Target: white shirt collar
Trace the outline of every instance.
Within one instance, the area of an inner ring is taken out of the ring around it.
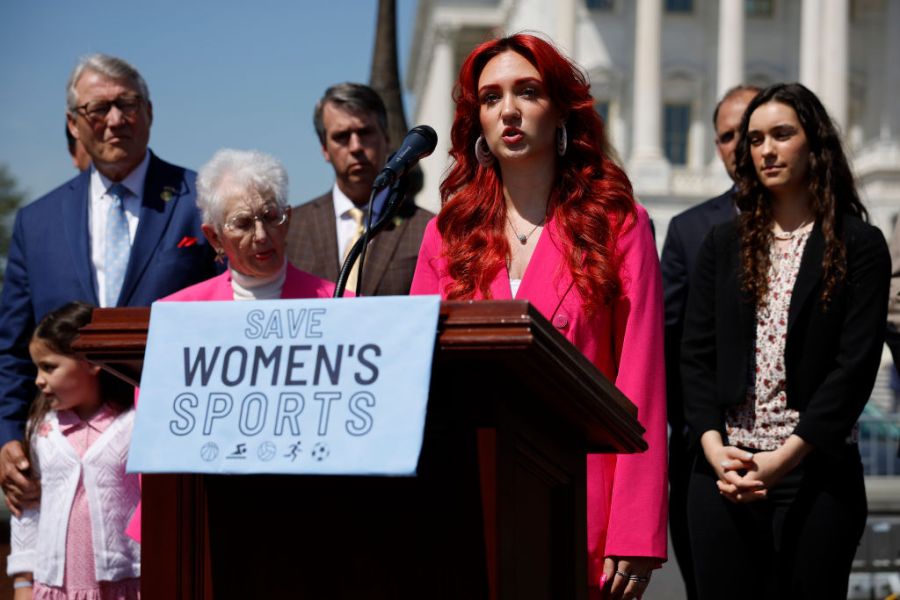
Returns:
[[[341,261],[346,254],[350,240],[354,237],[357,228],[355,220],[347,213],[350,209],[357,206],[350,198],[345,195],[335,182],[332,190],[332,194],[335,217],[335,227],[338,246],[338,256]],[[375,198],[374,203],[375,218],[372,223],[376,222],[386,199],[389,190],[386,189]],[[365,216],[367,205],[359,206]]]
[[[336,182],[334,183],[332,192],[333,202],[336,220],[339,220],[345,217],[346,213],[352,208],[357,206],[349,197],[345,195]],[[366,204],[358,207],[365,211],[367,207]]]
[[[143,159],[120,183],[126,187],[132,195],[138,198],[142,198],[144,189],[144,185],[148,169],[150,153],[148,149]],[[92,164],[91,169],[91,185],[92,195],[98,197],[104,194],[115,183],[98,171]]]
[[[360,208],[364,213],[367,211],[368,203],[361,205],[357,205],[347,196],[343,192],[336,182],[333,186],[332,193],[333,202],[336,221],[345,218],[349,218],[347,211],[354,207]],[[376,220],[381,212],[389,192],[389,188],[384,188],[376,197],[374,201],[374,215]]]

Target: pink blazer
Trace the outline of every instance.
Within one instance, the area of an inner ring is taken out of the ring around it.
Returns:
[[[591,583],[599,581],[604,556],[649,556],[667,560],[667,432],[663,343],[663,299],[659,263],[647,213],[639,205],[637,223],[618,240],[617,253],[622,260],[620,274],[623,286],[623,294],[605,310],[589,318],[582,309],[581,300],[564,260],[562,241],[554,220],[547,221],[515,298],[528,300],[577,347],[637,406],[639,420],[645,429],[649,450],[640,454],[590,454],[587,465],[588,513],[587,517]],[[442,294],[451,280],[446,271],[446,261],[441,255],[442,241],[434,218],[426,229],[410,294]],[[493,299],[511,299],[508,270],[503,266],[489,288]]]
[[[327,298],[332,296],[335,284],[298,269],[288,263],[286,277],[281,296],[282,299],[314,298]],[[188,287],[161,299],[160,301],[204,301],[233,300],[233,294],[231,273],[229,269],[225,273]]]
[[[316,298],[328,298],[332,296],[335,287],[333,283],[297,269],[288,262],[286,277],[281,296],[282,299]],[[233,300],[230,269],[222,274],[183,289],[159,300],[163,302],[174,301],[210,301]],[[141,505],[140,502],[126,530],[126,534],[137,541],[141,542]],[[135,404],[137,404],[139,390],[135,391]],[[353,295],[348,291],[347,296]]]

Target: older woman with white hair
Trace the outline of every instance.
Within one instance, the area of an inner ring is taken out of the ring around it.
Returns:
[[[220,259],[227,259],[229,269],[223,274],[182,290],[164,299],[174,301],[236,300],[331,297],[335,284],[297,269],[288,263],[285,256],[285,239],[292,212],[287,202],[288,177],[284,168],[274,157],[260,152],[222,149],[199,172],[197,181],[198,193],[197,203],[203,214],[202,230]]]
[[[287,173],[278,160],[262,152],[222,149],[199,171],[197,181],[197,202],[203,214],[202,230],[220,259],[227,259],[228,269],[222,274],[186,288],[166,297],[161,301],[209,301],[271,299],[325,298],[333,296],[334,284],[293,267],[285,258],[285,238],[292,212],[287,202]],[[137,541],[141,540],[141,508],[139,504],[126,533]]]

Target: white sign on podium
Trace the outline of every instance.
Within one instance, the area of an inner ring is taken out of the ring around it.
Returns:
[[[128,461],[129,472],[255,473],[290,474],[414,475],[422,443],[439,307],[438,296],[288,300],[236,302],[161,302],[153,304],[133,438]]]

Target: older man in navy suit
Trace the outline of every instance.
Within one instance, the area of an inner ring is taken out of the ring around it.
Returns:
[[[36,388],[28,346],[33,327],[46,313],[70,301],[80,300],[101,306],[142,306],[215,274],[214,255],[201,232],[199,214],[195,205],[195,172],[162,161],[147,149],[153,112],[146,83],[134,67],[119,58],[99,54],[83,58],[72,72],[67,89],[67,125],[72,135],[83,145],[94,166],[21,210],[16,216],[0,306],[0,483],[14,512],[40,493],[27,477],[29,465],[21,444],[24,422]]]
[[[693,456],[688,449],[683,412],[681,382],[679,371],[681,338],[689,284],[699,249],[706,235],[713,226],[734,218],[737,214],[732,188],[721,195],[706,201],[676,216],[671,220],[662,252],[661,263],[665,300],[665,343],[668,409],[669,422],[671,427],[669,476],[670,482],[670,526],[673,545],[689,599],[697,597],[686,520],[686,501],[687,487]],[[738,86],[728,91],[716,107],[713,117],[718,154],[730,176],[734,178],[735,158],[739,128],[744,111],[759,89],[751,86]]]

